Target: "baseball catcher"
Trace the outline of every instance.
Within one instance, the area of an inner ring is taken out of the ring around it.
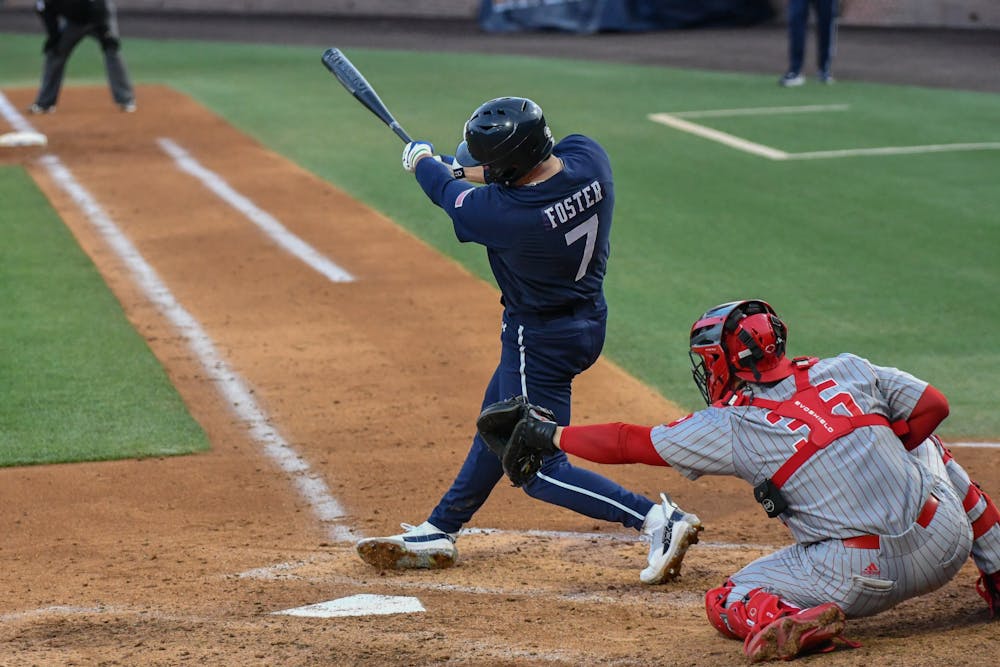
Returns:
[[[536,456],[557,449],[601,464],[640,463],[671,466],[692,480],[704,475],[731,475],[747,480],[766,515],[783,521],[797,543],[750,563],[705,595],[709,622],[724,636],[744,640],[744,651],[751,662],[792,658],[805,652],[833,650],[848,618],[874,615],[943,586],[957,574],[970,555],[981,573],[976,587],[994,617],[1000,613],[1000,512],[988,495],[973,482],[933,432],[949,412],[947,400],[936,388],[908,373],[849,354],[824,359],[786,356],[787,327],[768,303],[758,300],[741,300],[713,307],[696,320],[691,330],[690,347],[694,378],[709,407],[672,422],[651,427],[622,423],[564,427],[549,423],[529,407],[511,430],[500,456],[511,464],[507,473],[515,481],[531,474]],[[495,429],[494,440],[502,440],[503,430]]]

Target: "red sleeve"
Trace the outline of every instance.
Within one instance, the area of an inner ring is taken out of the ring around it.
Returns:
[[[610,464],[641,463],[650,465],[669,466],[656,451],[651,440],[651,427],[617,422],[613,423],[582,426],[568,426],[563,429],[560,438],[560,448],[565,452],[598,463]]]
[[[900,437],[906,449],[913,449],[933,433],[937,427],[949,414],[949,405],[945,396],[933,386],[928,385],[906,422],[907,432]]]

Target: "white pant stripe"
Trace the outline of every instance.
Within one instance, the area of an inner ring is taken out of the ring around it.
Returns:
[[[539,471],[535,475],[543,480],[560,487],[568,490],[583,494],[607,503],[632,515],[641,520],[645,520],[645,515],[639,513],[630,508],[604,496],[595,493],[589,490],[574,486],[548,476]]]
[[[526,360],[525,349],[523,339],[524,325],[518,325],[518,341],[520,362],[519,371],[521,383],[521,393],[527,400],[528,396],[526,374],[525,371],[525,358]]]

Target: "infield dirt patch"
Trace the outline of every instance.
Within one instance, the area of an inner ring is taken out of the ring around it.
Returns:
[[[741,481],[730,479],[685,480],[671,470],[639,466],[588,466],[654,498],[663,489],[706,523],[701,543],[689,551],[680,581],[651,589],[637,582],[646,551],[634,534],[534,501],[502,482],[469,528],[484,529],[460,537],[458,566],[438,572],[377,573],[354,556],[353,538],[398,532],[399,521],[421,522],[450,482],[467,449],[483,389],[497,361],[500,311],[496,290],[383,217],[247,137],[193,101],[165,87],[141,87],[139,113],[118,114],[103,87],[66,89],[58,113],[29,120],[50,139],[49,147],[1,154],[26,165],[97,267],[211,439],[211,452],[186,457],[0,469],[0,492],[4,594],[0,603],[0,665],[141,665],[518,664],[715,665],[741,663],[739,645],[718,635],[703,617],[702,594],[748,561],[789,541],[783,527],[765,519]],[[54,153],[101,205],[188,312],[199,322],[279,431],[344,508],[344,517],[325,522],[261,447],[194,355],[186,339],[140,290],[126,266],[37,159]],[[848,635],[864,647],[805,660],[830,665],[980,665],[997,661],[1000,639],[974,589],[971,563],[952,585],[875,618],[848,623]],[[357,277],[353,282],[333,283],[287,252],[173,162],[156,141],[168,137],[314,248]],[[676,407],[604,360],[577,382],[574,409],[577,422],[618,420],[655,423],[680,416]],[[362,593],[416,596],[427,610],[423,613],[325,619],[274,616],[272,612]],[[961,449],[956,456],[989,491],[1000,489],[988,452]],[[8,92],[18,109],[29,105],[33,90]],[[581,535],[525,534],[529,530],[576,532]],[[449,221],[428,202],[427,215]]]

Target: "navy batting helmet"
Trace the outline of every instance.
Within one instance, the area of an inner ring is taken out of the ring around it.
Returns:
[[[546,123],[541,108],[530,99],[515,97],[503,97],[488,101],[477,108],[465,125],[464,140],[456,149],[456,157],[461,166],[484,166],[484,180],[488,183],[498,183],[509,186],[520,180],[551,155],[554,145],[552,134]]]

